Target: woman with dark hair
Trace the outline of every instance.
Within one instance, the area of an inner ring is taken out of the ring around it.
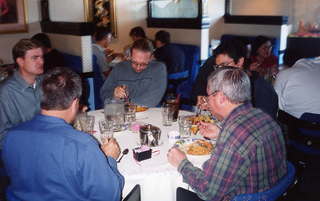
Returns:
[[[278,58],[272,54],[272,46],[271,39],[267,37],[263,36],[257,36],[252,44],[251,59],[250,57],[251,62],[250,67],[249,65],[250,70],[259,72],[260,75],[266,78],[269,78],[278,73]]]

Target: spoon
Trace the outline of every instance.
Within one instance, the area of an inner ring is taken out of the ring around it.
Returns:
[[[118,160],[117,163],[119,163],[123,157],[125,155],[129,153],[129,149],[125,148],[127,149],[124,149],[121,156]]]

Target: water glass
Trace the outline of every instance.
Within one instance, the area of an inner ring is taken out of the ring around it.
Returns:
[[[93,129],[94,127],[95,117],[91,115],[86,115],[88,114],[84,113],[79,116],[79,120],[81,128],[82,131],[88,133],[92,134],[94,129]]]
[[[103,145],[103,142],[104,144],[106,140],[112,138],[113,136],[114,123],[115,122],[111,121],[100,120],[99,123],[100,135],[100,139]]]
[[[179,131],[181,139],[182,138],[190,137],[191,136],[191,132],[192,122],[189,118],[188,116],[179,116],[178,122],[179,126]]]
[[[136,106],[132,103],[128,102],[130,103],[126,103],[125,106],[124,120],[126,125],[132,125],[130,124],[136,120]]]
[[[171,105],[166,103],[162,106],[161,110],[162,108],[162,120],[163,126],[171,126],[173,121],[173,117],[174,111],[172,109]]]

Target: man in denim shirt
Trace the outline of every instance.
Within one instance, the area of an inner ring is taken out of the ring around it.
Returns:
[[[43,51],[40,43],[36,41],[28,39],[21,39],[13,48],[12,53],[15,64],[18,68],[10,78],[0,84],[0,152],[2,145],[2,140],[3,136],[8,129],[22,122],[29,120],[40,111],[40,81],[39,77],[43,72]]]

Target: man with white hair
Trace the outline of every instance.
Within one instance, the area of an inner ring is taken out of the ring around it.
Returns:
[[[195,167],[187,158],[185,154],[177,148],[171,148],[168,153],[168,161],[182,174],[184,182],[190,185],[192,188],[201,199],[214,201],[227,200],[231,200],[236,196],[240,194],[254,193],[264,191],[273,187],[287,172],[285,142],[280,128],[276,122],[268,115],[260,110],[254,108],[250,102],[251,97],[250,80],[247,74],[239,68],[227,67],[221,67],[209,76],[207,88],[207,99],[209,111],[222,122],[222,128],[220,129],[213,124],[205,123],[201,123],[200,127],[200,131],[203,136],[210,138],[217,138],[214,154],[204,163],[202,169]]]

